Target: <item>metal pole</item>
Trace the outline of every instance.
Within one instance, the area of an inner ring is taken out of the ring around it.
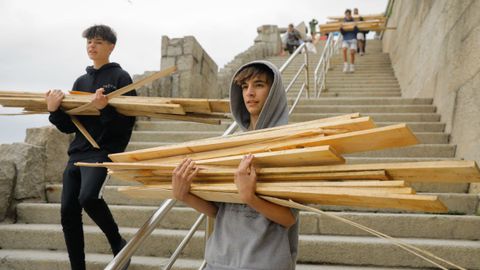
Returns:
[[[306,96],[308,100],[309,98],[309,80],[310,76],[309,71],[309,63],[308,50],[306,46],[305,47],[305,67],[306,77],[305,75],[306,81]]]
[[[174,206],[176,201],[172,199],[166,199],[163,203],[144,225],[140,228],[130,241],[127,244],[114,258],[104,269],[107,270],[118,270],[122,269],[135,252],[140,246],[147,238],[157,226],[161,220],[165,217],[169,210]]]
[[[212,233],[214,229],[214,225],[215,219],[207,216],[207,218],[205,228],[205,239],[204,237],[205,245],[205,250],[206,248],[207,242]],[[206,265],[207,264],[205,260],[204,260],[198,270],[202,270]]]
[[[170,258],[167,264],[164,268],[164,270],[170,270],[173,266],[180,254],[191,239],[205,218],[206,214],[201,214],[197,219],[196,221],[189,231]]]

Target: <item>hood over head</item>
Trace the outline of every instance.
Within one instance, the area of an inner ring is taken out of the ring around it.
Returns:
[[[273,80],[267,99],[264,104],[257,123],[254,129],[256,130],[288,124],[288,111],[287,100],[285,90],[282,82],[281,75],[277,67],[270,62],[266,61],[262,61],[253,61],[244,65],[236,72],[232,78],[230,92],[230,106],[233,118],[236,121],[243,131],[247,131],[250,124],[250,115],[244,103],[241,87],[235,84],[234,79],[236,76],[242,69],[251,65],[258,64],[264,65],[270,69],[273,73]]]

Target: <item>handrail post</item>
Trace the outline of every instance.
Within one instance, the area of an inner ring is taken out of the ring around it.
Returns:
[[[305,63],[305,67],[306,77],[305,75],[306,83],[306,96],[308,100],[309,98],[309,81],[310,77],[309,72],[309,59],[307,46],[305,46],[305,55],[304,59]]]
[[[128,261],[141,244],[144,242],[151,233],[157,226],[161,220],[165,217],[169,210],[175,205],[176,201],[172,199],[166,199],[163,203],[144,225],[143,225],[126,245],[114,258],[104,269],[107,270],[119,270],[126,265]]]

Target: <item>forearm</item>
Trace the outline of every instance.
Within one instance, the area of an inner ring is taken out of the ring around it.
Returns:
[[[183,200],[184,204],[185,203],[199,212],[203,213],[212,218],[215,218],[217,213],[218,208],[211,202],[202,199],[193,194],[189,193]]]
[[[296,223],[296,219],[292,212],[289,208],[278,205],[267,201],[257,196],[253,196],[247,203],[250,207],[254,209],[263,215],[270,220],[287,228],[288,228]]]

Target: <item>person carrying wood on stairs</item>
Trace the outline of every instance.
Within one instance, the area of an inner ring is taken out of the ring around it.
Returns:
[[[339,31],[342,33],[343,39],[342,43],[343,53],[344,64],[343,71],[345,73],[349,72],[353,73],[355,70],[354,66],[355,62],[355,54],[357,50],[357,37],[358,29],[356,25],[352,31],[345,31],[342,26]],[[351,10],[347,9],[345,12],[344,22],[354,22],[354,18],[352,17]],[[347,54],[347,50],[351,51],[350,52],[350,66],[348,63]]]
[[[110,161],[107,155],[124,151],[130,139],[136,117],[128,117],[118,113],[115,108],[109,105],[106,94],[132,83],[131,76],[116,63],[110,63],[109,57],[115,46],[117,38],[115,33],[110,27],[103,25],[95,25],[85,30],[82,36],[87,39],[86,47],[89,58],[93,61],[93,65],[86,68],[87,73],[78,78],[73,85],[73,90],[92,94],[92,101],[95,108],[100,112],[100,116],[78,116],[78,120],[91,135],[100,148],[94,148],[79,130],[70,117],[60,106],[64,96],[63,92],[59,90],[51,90],[46,93],[47,108],[50,113],[49,119],[62,133],[75,133],[75,137],[68,149],[69,160],[64,171],[61,204],[61,222],[72,270],[86,270],[84,247],[84,237],[82,221],[82,208],[100,228],[105,233],[114,255],[118,254],[126,244],[126,240],[121,237],[118,227],[101,193],[106,181],[107,172],[106,168],[79,167],[75,166],[74,162],[106,162]],[[136,96],[136,92],[133,90],[125,95]],[[128,268],[127,264],[124,269]]]
[[[184,202],[198,211],[216,219],[213,234],[208,240],[205,252],[206,269],[210,270],[239,269],[263,269],[288,270],[295,269],[298,246],[298,211],[271,203],[255,195],[257,177],[256,176],[253,155],[246,155],[240,163],[234,177],[234,181],[243,204],[209,202],[189,193],[191,182],[199,170],[194,161],[186,159],[173,170],[172,180],[173,194],[176,199]],[[265,61],[255,61],[241,67],[234,76],[231,84],[230,95],[230,104],[233,117],[243,131],[256,130],[288,124],[288,110],[286,96],[279,71],[272,63]]]

